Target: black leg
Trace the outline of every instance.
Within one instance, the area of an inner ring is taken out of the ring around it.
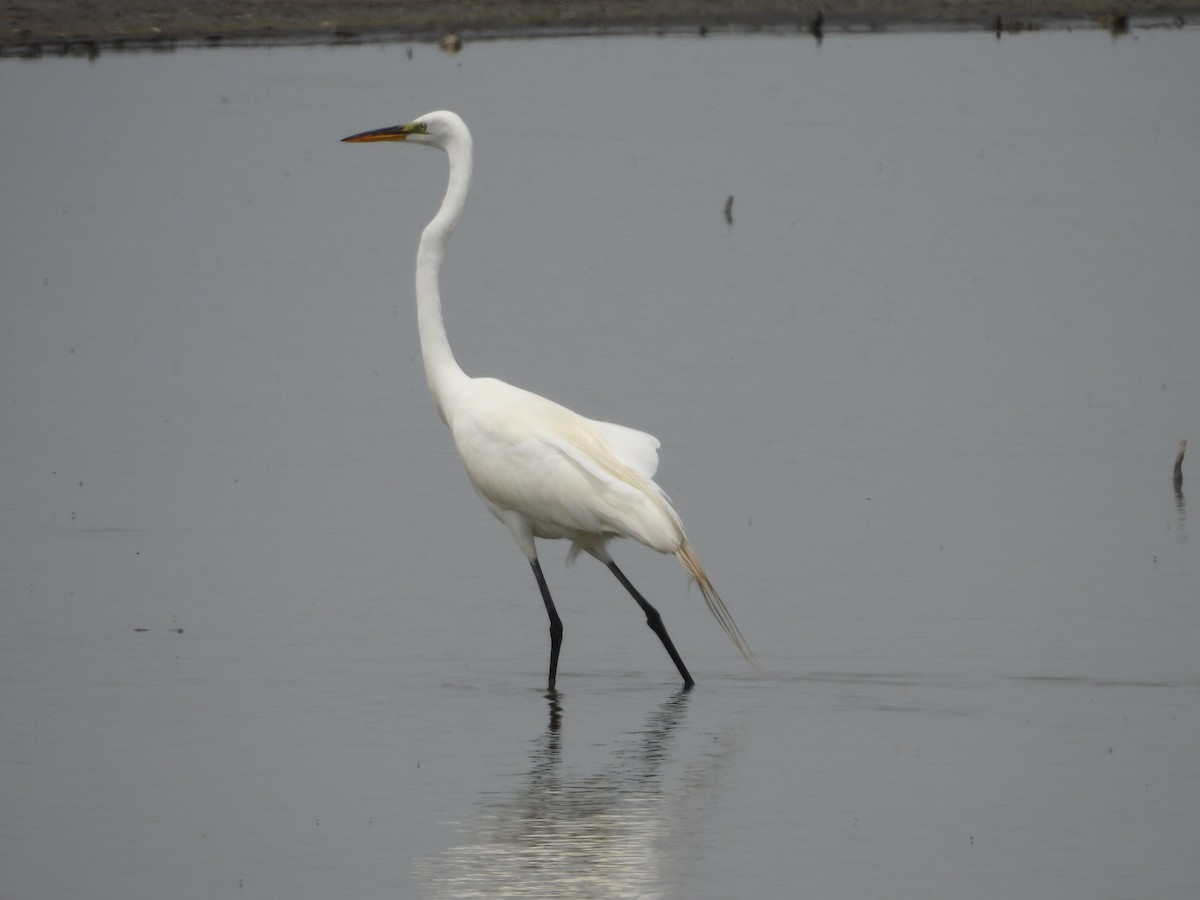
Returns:
[[[684,681],[685,687],[692,687],[695,683],[677,651],[664,625],[660,614],[637,590],[613,561],[608,561],[607,566],[635,600],[646,615],[648,625],[658,636],[677,668]]]
[[[531,564],[550,622],[551,650],[548,683],[548,690],[555,691],[556,674],[563,633],[563,625],[557,612],[538,560],[534,559]]]

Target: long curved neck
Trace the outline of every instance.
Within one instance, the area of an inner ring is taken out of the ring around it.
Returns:
[[[448,186],[440,209],[423,231],[417,252],[415,285],[421,350],[428,383],[438,412],[443,421],[450,424],[456,398],[469,379],[456,362],[448,340],[443,319],[439,286],[439,274],[446,245],[461,215],[466,200],[472,172],[472,139],[466,129],[445,147],[450,164]]]

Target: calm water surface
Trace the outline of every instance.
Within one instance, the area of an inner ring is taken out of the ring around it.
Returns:
[[[11,898],[580,897],[1194,898],[1200,888],[1200,564],[1185,495],[1169,479],[1178,440],[1200,447],[1200,181],[1200,48],[1195,30],[1114,39],[1100,32],[866,37],[576,40],[477,44],[455,58],[419,46],[200,52],[0,63],[6,127],[0,160],[0,891]],[[661,480],[766,672],[749,672],[672,561],[633,545],[616,548],[623,568],[662,611],[699,687],[679,694],[674,669],[623,590],[594,562],[565,571],[556,545],[543,558],[567,628],[557,702],[543,696],[547,623],[525,562],[471,492],[423,385],[409,284],[414,243],[444,189],[444,159],[421,148],[340,145],[338,138],[440,107],[459,109],[476,131],[477,185],[447,265],[447,318],[460,362],[663,439]]]

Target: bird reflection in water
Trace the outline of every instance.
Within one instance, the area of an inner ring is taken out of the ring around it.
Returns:
[[[562,767],[564,716],[560,694],[547,693],[549,725],[536,741],[523,788],[494,803],[489,803],[468,830],[467,840],[420,866],[419,874],[427,884],[429,895],[440,898],[495,897],[573,898],[656,897],[664,894],[667,881],[661,865],[661,847],[671,828],[669,797],[662,785],[662,770],[674,732],[683,719],[690,691],[684,687],[649,714],[642,730],[626,736],[630,739],[613,751],[611,762],[595,775],[573,774]]]

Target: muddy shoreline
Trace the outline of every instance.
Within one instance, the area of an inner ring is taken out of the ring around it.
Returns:
[[[750,31],[827,33],[915,28],[990,29],[1002,33],[1050,27],[1098,27],[1118,32],[1137,27],[1180,27],[1200,20],[1200,0],[1133,0],[1114,4],[1111,0],[832,0],[669,0],[652,4],[627,0],[500,0],[491,3],[438,0],[200,0],[184,4],[162,0],[5,0],[0,7],[0,56],[19,56],[92,54],[104,51],[172,48],[179,46],[268,45],[402,41],[435,41],[452,34],[464,41],[493,38],[593,34],[746,32]]]

